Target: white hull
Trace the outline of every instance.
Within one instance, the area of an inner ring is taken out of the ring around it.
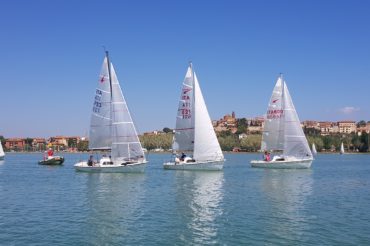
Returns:
[[[310,168],[311,165],[313,160],[311,159],[305,159],[303,160],[291,160],[277,161],[273,160],[273,161],[254,160],[250,162],[252,167],[260,168],[279,169],[305,169]]]
[[[94,164],[93,166],[89,166],[86,162],[80,162],[74,165],[75,169],[78,171],[86,172],[101,173],[143,173],[145,170],[146,164],[146,160],[145,162],[126,164],[127,165],[118,164],[120,165],[115,164],[111,165],[106,165]]]
[[[223,167],[224,161],[214,161],[210,162],[204,162],[200,163],[198,162],[186,163],[182,163],[168,162],[163,164],[164,169],[175,170],[190,170],[197,171],[195,170],[204,171],[218,171],[223,169]]]

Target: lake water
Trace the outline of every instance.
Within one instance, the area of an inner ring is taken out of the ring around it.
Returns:
[[[227,154],[224,170],[220,172],[200,172],[163,170],[162,162],[169,159],[169,154],[154,154],[150,153],[148,157],[149,162],[145,174],[126,174],[82,173],[74,171],[73,164],[82,159],[88,159],[86,154],[64,154],[66,161],[64,166],[42,166],[37,164],[38,159],[42,158],[42,154],[8,154],[5,161],[0,162],[0,245],[7,245],[370,245],[370,155],[319,155],[308,170],[267,170],[250,168],[249,161],[261,156],[254,154]]]

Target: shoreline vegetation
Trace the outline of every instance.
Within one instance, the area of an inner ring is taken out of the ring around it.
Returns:
[[[359,135],[354,133],[348,134],[337,134],[322,136],[319,133],[307,131],[306,134],[307,139],[310,147],[314,143],[315,143],[318,153],[339,153],[341,143],[343,142],[346,153],[369,153],[369,136],[366,132]],[[218,140],[220,144],[222,151],[227,152],[260,153],[262,134],[246,134],[241,138],[239,134],[228,131],[217,132]],[[173,134],[171,129],[169,132],[161,132],[157,134],[144,134],[139,137],[143,147],[150,153],[163,152],[172,152],[171,145],[172,147]],[[76,147],[60,146],[56,147],[52,146],[55,151],[73,153],[82,153],[86,152],[90,153],[95,151],[88,151],[88,141],[84,140],[83,144],[75,144]],[[43,153],[48,147],[45,145],[42,149],[29,146],[27,148],[14,151],[14,152],[39,153]],[[7,153],[11,153],[5,147],[4,149]]]
[[[95,154],[106,154],[107,152],[86,151],[57,151],[53,153],[56,154],[61,154],[65,153],[72,154],[90,154],[94,153]],[[8,152],[4,152],[8,155],[17,154],[44,154],[44,151],[10,151]],[[260,151],[256,152],[251,152],[241,151],[237,152],[233,151],[223,151],[224,153],[231,154],[262,154],[264,153]],[[151,154],[172,154],[172,151],[166,150],[160,151],[156,151],[152,150],[145,153],[146,155]],[[370,152],[346,152],[345,155],[349,154],[370,155]],[[328,151],[324,152],[318,152],[318,154],[340,154],[340,152],[338,151],[330,152],[332,151]]]

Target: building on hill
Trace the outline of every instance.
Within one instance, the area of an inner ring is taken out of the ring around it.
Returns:
[[[223,116],[220,120],[212,122],[215,130],[217,132],[225,131],[229,130],[234,133],[237,131],[237,120],[234,112],[233,111],[231,115],[229,114]]]
[[[10,138],[5,140],[5,148],[8,150],[13,150],[15,151],[24,150],[26,143],[26,142],[24,138]]]
[[[32,145],[32,150],[35,151],[42,151],[46,149],[46,139],[42,138],[33,138]]]
[[[343,121],[339,121],[337,122],[339,131],[339,133],[346,133],[344,134],[356,133],[356,122],[354,121],[347,120]]]
[[[80,142],[81,138],[76,136],[56,136],[54,137],[50,137],[48,140],[48,147],[51,148],[55,149],[56,151],[60,151],[65,150],[70,147],[70,151],[74,151],[77,147],[78,143]]]
[[[326,121],[322,121],[324,122],[318,122],[320,130],[322,136],[325,136],[335,133],[335,123]]]
[[[359,136],[361,136],[363,132],[364,133],[370,134],[370,122],[368,122],[365,126],[361,126],[357,127],[356,131]]]
[[[265,118],[263,117],[254,117],[256,118],[247,119],[248,125],[248,133],[251,134],[258,134],[262,133],[262,132],[264,128],[264,124]]]
[[[302,122],[303,127],[316,129],[319,130],[320,130],[320,126],[319,122],[310,120],[307,120]]]

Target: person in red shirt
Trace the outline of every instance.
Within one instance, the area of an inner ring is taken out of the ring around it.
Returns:
[[[48,157],[52,157],[53,156],[53,152],[52,148],[49,148],[48,153],[47,151]]]

